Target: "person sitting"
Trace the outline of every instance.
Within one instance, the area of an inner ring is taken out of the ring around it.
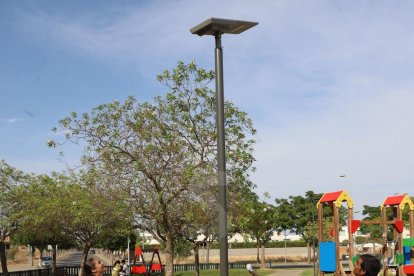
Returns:
[[[354,267],[354,268],[353,272],[355,276],[377,276],[381,269],[381,265],[379,259],[376,257],[372,255],[368,254],[362,254],[358,259]]]

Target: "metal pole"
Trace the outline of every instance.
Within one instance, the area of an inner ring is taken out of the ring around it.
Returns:
[[[217,146],[218,168],[218,176],[219,194],[218,199],[219,207],[219,232],[220,254],[220,276],[228,276],[228,251],[227,228],[227,209],[226,186],[226,170],[225,147],[225,129],[224,124],[225,120],[224,115],[224,93],[223,70],[223,59],[221,41],[221,34],[215,34],[215,42],[216,46],[215,51],[215,69],[216,91],[216,109],[217,131]]]

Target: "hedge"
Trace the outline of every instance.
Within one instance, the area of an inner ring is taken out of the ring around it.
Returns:
[[[236,242],[232,243],[229,243],[229,249],[248,248],[256,248],[256,245],[257,246],[255,242]],[[307,243],[303,240],[299,240],[295,241],[286,241],[286,247],[306,247]],[[284,248],[285,246],[285,241],[270,241],[264,246],[267,248]],[[219,243],[217,242],[213,242],[210,246],[211,249],[219,249]]]

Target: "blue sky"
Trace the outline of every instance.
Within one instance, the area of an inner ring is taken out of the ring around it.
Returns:
[[[0,45],[0,158],[25,172],[46,173],[64,170],[66,165],[58,160],[58,150],[65,150],[64,162],[75,165],[81,149],[68,145],[55,151],[46,147],[46,140],[58,138],[50,131],[64,117],[72,111],[85,112],[99,104],[133,95],[142,102],[168,91],[154,79],[157,74],[175,67],[178,60],[189,62],[193,60],[206,69],[214,69],[214,38],[193,36],[189,29],[208,18],[213,17],[258,21],[259,25],[241,35],[223,35],[225,96],[251,115],[258,130],[256,151],[257,171],[253,176],[258,193],[269,192],[273,198],[301,194],[308,190],[319,192],[347,190],[355,202],[357,211],[363,204],[380,205],[387,196],[397,193],[413,194],[414,142],[413,120],[414,84],[414,1],[299,1],[295,0],[223,1],[14,1],[0,1],[0,32],[2,37]]]

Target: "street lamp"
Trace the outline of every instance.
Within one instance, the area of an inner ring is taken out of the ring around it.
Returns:
[[[218,174],[219,194],[218,198],[219,204],[219,232],[220,254],[220,276],[228,276],[228,252],[227,229],[227,210],[226,187],[225,141],[224,112],[224,95],[223,72],[223,61],[221,41],[221,34],[239,34],[253,27],[259,23],[253,22],[215,18],[211,18],[190,29],[191,33],[201,36],[206,35],[213,35],[215,38],[215,72],[216,94],[216,111],[217,133],[217,147],[218,169]]]

